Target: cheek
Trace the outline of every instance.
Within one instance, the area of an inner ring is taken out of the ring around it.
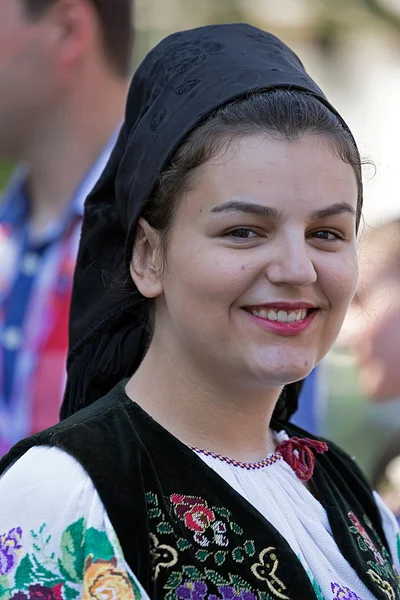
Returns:
[[[325,267],[321,276],[321,285],[332,309],[337,309],[345,314],[356,291],[358,282],[358,265],[356,252],[352,256],[342,257],[336,256],[337,260],[332,261]]]
[[[185,252],[176,253],[172,251],[168,261],[168,271],[164,288],[167,301],[169,296],[179,293],[183,303],[187,304],[190,297],[192,307],[196,306],[201,312],[207,304],[207,309],[215,314],[224,310],[226,315],[226,309],[235,304],[251,285],[254,280],[256,268],[252,265],[245,263],[244,259],[239,255],[218,247],[212,250],[191,245]]]

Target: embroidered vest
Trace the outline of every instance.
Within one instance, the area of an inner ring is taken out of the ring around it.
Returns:
[[[155,421],[124,394],[124,382],[120,382],[108,395],[59,424],[41,433],[21,441],[0,462],[0,474],[31,447],[44,444],[57,447],[69,453],[79,461],[92,479],[119,539],[127,562],[152,599],[192,598],[260,600],[318,600],[318,595],[299,560],[283,537],[266,519],[195,454]],[[399,582],[390,557],[379,513],[369,486],[361,472],[345,453],[329,442],[329,451],[317,457],[313,479],[328,516],[335,540],[341,552],[373,595],[379,600],[400,600]],[[275,431],[285,428],[289,436],[306,437],[307,433],[294,426],[276,422],[272,424]]]

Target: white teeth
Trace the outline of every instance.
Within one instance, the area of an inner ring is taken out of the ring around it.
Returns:
[[[298,309],[291,311],[279,310],[279,311],[268,309],[261,308],[259,309],[252,309],[251,312],[254,316],[256,316],[273,321],[276,321],[284,323],[293,323],[305,319],[307,315],[307,309]]]
[[[287,319],[288,315],[287,311],[283,310],[279,310],[278,314],[278,318],[277,320],[281,322],[287,322]]]

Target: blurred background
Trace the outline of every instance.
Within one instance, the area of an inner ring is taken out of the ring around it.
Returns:
[[[400,299],[400,235],[399,158],[400,122],[399,108],[400,86],[400,0],[136,0],[135,15],[136,37],[134,55],[134,66],[162,38],[174,31],[214,23],[245,21],[276,34],[300,56],[306,68],[349,124],[358,142],[362,156],[366,159],[365,174],[364,224],[360,239],[361,267],[360,287],[336,347],[307,383],[297,421],[311,430],[334,440],[352,454],[380,490],[395,512],[400,515]],[[5,187],[12,167],[7,161],[0,165],[0,186]]]

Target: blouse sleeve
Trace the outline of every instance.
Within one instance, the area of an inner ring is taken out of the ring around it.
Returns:
[[[398,573],[400,573],[400,531],[398,522],[393,514],[385,504],[377,492],[374,492],[375,499],[382,518],[383,528],[389,545],[394,565]]]
[[[0,599],[27,600],[40,597],[49,600],[66,600],[100,598],[123,598],[127,600],[149,600],[147,595],[125,561],[122,550],[104,507],[91,480],[78,462],[72,457],[57,448],[37,447],[31,449],[4,473],[0,480]]]

